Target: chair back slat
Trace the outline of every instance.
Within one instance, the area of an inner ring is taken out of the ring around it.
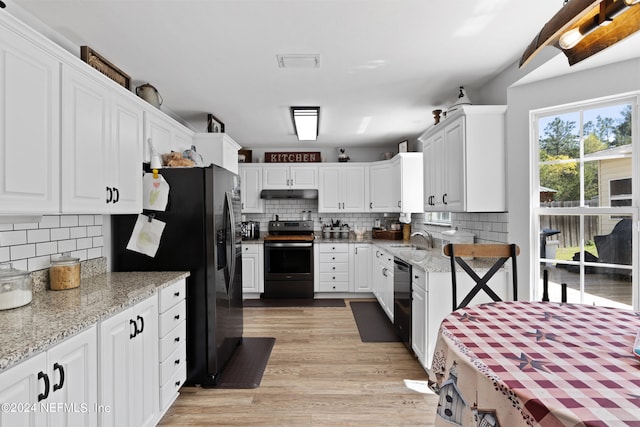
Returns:
[[[460,257],[489,258],[507,258],[511,256],[511,244],[455,244],[455,256]],[[444,248],[444,253],[446,256],[450,256],[450,246],[446,245]],[[520,249],[516,244],[516,256],[520,254]]]

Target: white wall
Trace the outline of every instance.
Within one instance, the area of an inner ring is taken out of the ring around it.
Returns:
[[[529,115],[532,110],[610,96],[640,90],[640,58],[587,70],[528,84],[509,88],[507,95],[508,104],[507,117],[507,203],[509,214],[509,240],[519,245],[521,249],[518,266],[519,294],[523,296],[530,295],[530,284],[537,279],[538,272],[532,260],[536,243],[533,237],[534,223],[530,215],[537,199],[537,182],[532,182],[530,172],[533,161],[531,157]]]

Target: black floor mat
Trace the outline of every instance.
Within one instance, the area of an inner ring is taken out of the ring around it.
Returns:
[[[264,371],[266,367],[273,347],[275,343],[275,338],[263,338],[245,337],[224,369],[220,376],[216,388],[232,389],[251,389],[259,387]]]
[[[400,341],[393,324],[388,317],[377,301],[351,301],[350,304],[362,342],[398,342]]]
[[[248,299],[243,301],[243,307],[345,307],[345,303],[343,299],[284,299]]]

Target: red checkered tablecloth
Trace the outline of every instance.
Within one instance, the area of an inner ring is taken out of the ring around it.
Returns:
[[[537,302],[498,302],[459,309],[445,318],[441,325],[431,369],[432,387],[440,396],[435,425],[486,426],[640,426],[640,361],[634,357],[632,350],[637,332],[640,328],[640,314],[629,311],[584,305]]]

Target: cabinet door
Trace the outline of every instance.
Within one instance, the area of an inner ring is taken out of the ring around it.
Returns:
[[[291,181],[290,184],[292,188],[299,189],[318,189],[318,170],[316,166],[290,166],[290,177]]]
[[[174,151],[183,152],[188,149],[190,149],[193,144],[193,136],[187,132],[183,129],[178,127],[176,122],[173,132],[173,141],[172,146],[170,151]],[[237,161],[237,154],[236,156],[236,163]]]
[[[444,130],[431,136],[424,142],[423,147],[424,200],[425,211],[441,211],[443,207],[442,199],[443,193],[443,160]]]
[[[371,245],[367,244],[354,244],[354,285],[353,290],[356,292],[372,292],[371,283],[371,275],[372,271],[371,266]]]
[[[245,253],[246,246],[243,251],[242,258],[242,281],[243,293],[257,293],[258,291],[257,275],[258,267],[258,260],[257,254],[249,254]]]
[[[240,167],[241,181],[241,191],[242,213],[264,213],[264,202],[260,197],[260,193],[262,189],[262,166],[251,166],[243,165]]]
[[[159,116],[159,113],[146,111],[144,113],[145,128],[144,139],[143,158],[145,162],[150,160],[150,145],[152,145],[159,155],[171,152],[174,143],[173,140],[172,124],[167,120]]]
[[[60,177],[59,166],[60,150],[59,117],[60,88],[59,77],[59,62],[42,50],[7,29],[0,28],[0,111],[0,202],[0,213],[59,213],[59,199]]]
[[[426,368],[425,359],[426,329],[426,292],[414,284],[412,294],[412,325],[412,348],[422,365]]]
[[[15,405],[15,411],[0,411],[0,427],[29,427],[46,425],[46,412],[39,410],[40,402],[37,397],[45,392],[45,384],[43,379],[38,380],[38,373],[47,374],[47,360],[46,353],[41,353],[0,374],[0,402]],[[35,405],[34,411],[18,410],[21,404]]]
[[[290,185],[289,166],[263,166],[263,188],[268,189],[288,189]]]
[[[105,86],[69,66],[63,66],[62,75],[62,117],[61,168],[62,213],[108,213],[106,182],[107,172],[107,162],[109,135],[109,91]]]
[[[399,193],[399,188],[394,189],[393,171],[390,163],[386,162],[382,164],[375,165],[370,167],[370,204],[371,212],[393,212],[396,204],[394,201],[396,199],[395,195]]]
[[[368,171],[366,167],[362,166],[343,168],[341,172],[341,191],[343,207],[342,212],[368,212],[367,199],[368,190],[367,185]]]
[[[341,196],[342,188],[340,169],[336,167],[320,167],[319,174],[318,208],[318,212],[337,212],[342,211],[341,206],[343,199]]]
[[[445,128],[444,142],[442,151],[444,168],[443,202],[444,206],[447,211],[464,211],[464,186],[466,170],[466,164],[464,152],[464,129],[465,117],[461,117]]]
[[[101,322],[99,326],[99,398],[101,404],[111,410],[99,412],[100,425],[104,427],[111,426],[116,427],[128,425],[129,415],[129,407],[133,391],[129,386],[131,352],[129,342],[135,331],[135,326],[129,322],[131,319],[132,309],[128,309]]]
[[[48,402],[52,404],[68,405],[76,410],[65,410],[57,411],[49,413],[49,426],[97,426],[97,390],[98,386],[97,363],[97,336],[96,327],[94,326],[89,329],[68,339],[52,348],[47,352],[51,389]]]
[[[158,302],[157,297],[153,296],[137,304],[133,309],[132,318],[137,324],[138,332],[129,342],[131,349],[131,368],[129,382],[129,388],[131,392],[129,406],[129,426],[154,426],[157,420],[159,409],[159,362],[158,347],[159,343],[158,328]]]
[[[112,126],[109,163],[110,175],[107,185],[114,194],[110,206],[111,213],[119,214],[124,213],[140,213],[142,209],[142,168],[143,132],[143,111],[137,104],[126,99],[120,95],[114,94],[111,120]]]

